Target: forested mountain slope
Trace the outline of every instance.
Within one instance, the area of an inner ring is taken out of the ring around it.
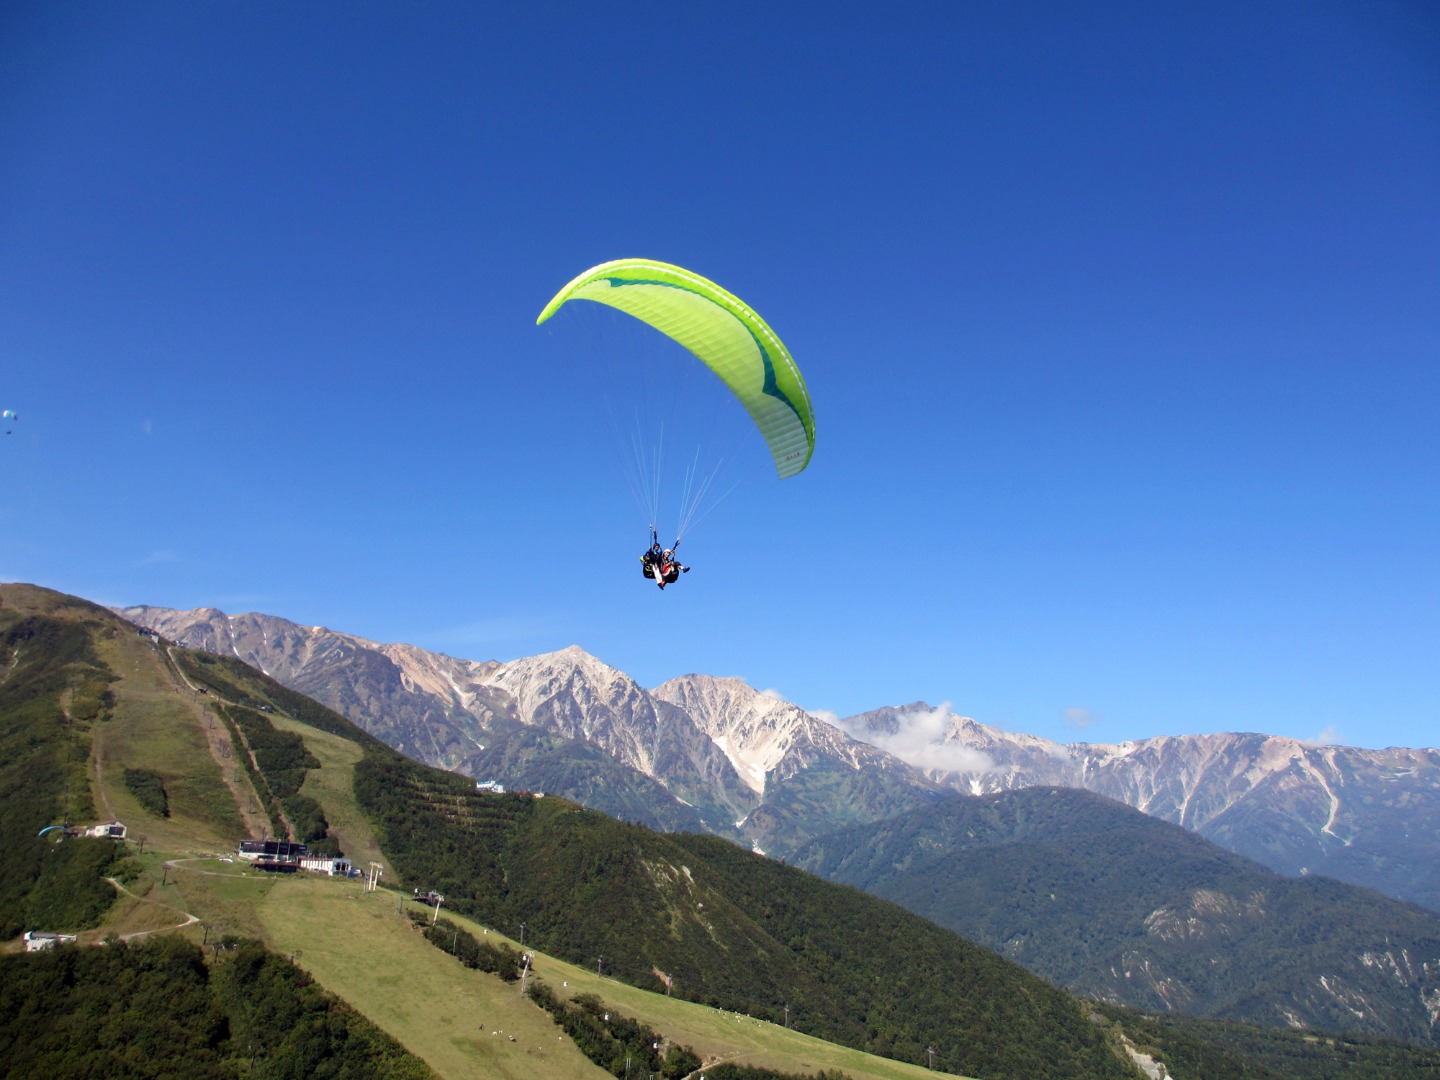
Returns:
[[[1440,1041],[1440,915],[1331,878],[1282,876],[1179,828],[1092,793],[1060,788],[1031,788],[983,796],[950,798],[926,815],[852,828],[811,843],[796,856],[796,864],[827,877],[861,887],[980,941],[1079,993],[1148,1010],[1168,1010],[1262,1024],[1390,1034],[1433,1043]]]

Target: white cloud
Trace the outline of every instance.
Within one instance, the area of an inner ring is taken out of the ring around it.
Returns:
[[[175,552],[168,550],[157,550],[139,560],[135,565],[142,566],[148,566],[176,562],[179,557]]]
[[[1342,734],[1336,725],[1330,724],[1324,727],[1318,735],[1306,741],[1313,745],[1323,746],[1340,744],[1342,740]]]
[[[147,418],[141,423],[141,431],[146,436],[151,436],[153,433],[153,424],[151,419]]]
[[[757,691],[760,695],[772,700],[788,703],[788,699],[776,689],[772,688],[768,688]]]
[[[894,733],[853,731],[849,733],[917,767],[927,770],[942,770],[956,772],[987,772],[994,768],[994,760],[984,751],[947,738],[953,728],[954,716],[947,702],[934,709],[899,714],[897,718],[898,727]]]
[[[1064,710],[1065,722],[1070,726],[1083,730],[1090,728],[1094,723],[1103,718],[1101,714],[1095,713],[1088,709],[1079,707],[1069,707]]]

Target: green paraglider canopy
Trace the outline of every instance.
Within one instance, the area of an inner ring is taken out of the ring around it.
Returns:
[[[624,311],[678,342],[716,373],[746,408],[767,443],[780,478],[788,478],[804,470],[813,454],[815,437],[814,414],[804,379],[786,347],[759,315],[738,298],[706,278],[677,266],[651,260],[627,259],[603,263],[582,273],[560,290],[539,315],[537,325],[542,324],[571,299],[587,299]]]

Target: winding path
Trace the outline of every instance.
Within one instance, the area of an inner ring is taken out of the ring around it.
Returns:
[[[157,933],[165,933],[185,928],[200,922],[198,917],[173,906],[135,894],[113,877],[105,878],[121,893],[132,898],[141,903],[148,903],[174,912],[185,920],[174,925],[120,935],[120,940],[127,942]]]

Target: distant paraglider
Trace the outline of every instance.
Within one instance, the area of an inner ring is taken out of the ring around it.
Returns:
[[[6,435],[12,433],[12,424],[18,420],[18,414],[12,410],[6,409],[0,412],[0,420],[4,421],[6,425]]]
[[[560,290],[539,315],[537,324],[544,324],[570,300],[584,299],[622,311],[676,342],[706,366],[742,405],[764,440],[781,481],[806,469],[815,448],[815,416],[804,378],[784,344],[759,315],[737,297],[710,280],[683,268],[652,260],[626,259],[606,262],[583,272]],[[660,486],[659,471],[661,433],[628,436],[636,445],[636,463],[645,474],[631,479],[632,488],[650,520],[651,548],[641,558],[644,574],[663,588],[686,570],[673,556],[688,526],[700,516],[711,478],[696,483],[687,475],[675,541],[669,549],[662,549],[655,531]],[[633,372],[642,386],[650,375],[637,363]],[[655,446],[640,445],[653,438]]]

